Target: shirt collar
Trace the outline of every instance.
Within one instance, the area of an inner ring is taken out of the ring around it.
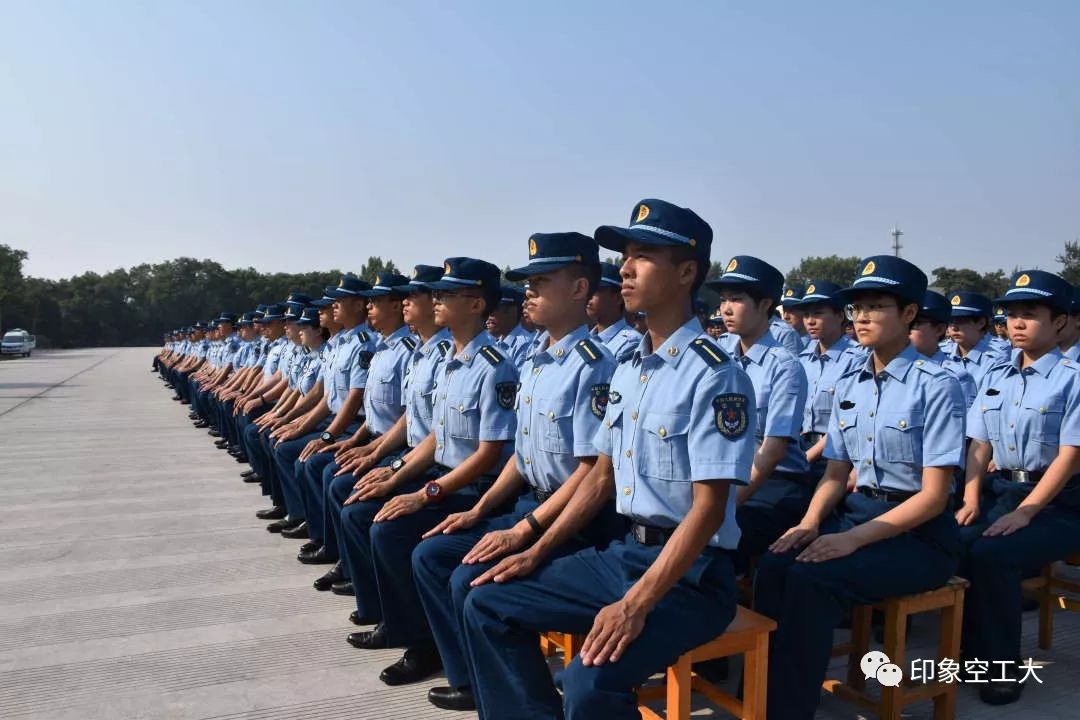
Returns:
[[[881,371],[902,382],[904,381],[912,365],[922,357],[916,350],[910,341],[899,354]],[[872,353],[867,356],[860,375],[860,379],[874,376],[874,359]]]
[[[392,348],[396,346],[401,340],[403,338],[410,335],[411,331],[407,325],[403,325],[388,336],[384,337],[379,344],[379,348],[387,347]]]
[[[624,318],[619,318],[616,322],[604,329],[604,330],[594,334],[598,336],[601,341],[606,343],[612,339],[618,334],[628,327],[628,325]]]
[[[452,339],[449,332],[446,328],[439,328],[437,332],[432,335],[419,349],[420,353],[426,356],[441,342],[444,340],[450,341],[452,344]]]
[[[474,337],[463,349],[460,353],[455,354],[450,360],[450,362],[466,366],[470,366],[475,359],[481,348],[488,345],[496,345],[498,341],[486,330],[482,330],[479,334]],[[450,351],[453,352],[453,344]]]
[[[544,347],[549,338],[548,333],[544,333],[537,351],[532,359],[534,364],[544,364],[551,362],[561,365],[580,341],[588,335],[588,329],[585,325],[581,325],[550,346]]]
[[[768,329],[749,349],[744,355],[741,349],[741,341],[737,335],[733,335],[735,342],[733,346],[733,356],[737,359],[745,356],[751,361],[758,365],[762,364],[767,353],[774,347],[781,345]]]
[[[677,367],[690,343],[704,332],[699,320],[694,316],[672,334],[654,353],[651,347],[651,336],[648,332],[644,334],[633,357],[634,364],[649,362],[659,362],[652,359],[657,358],[673,367]]]
[[[831,360],[836,360],[852,346],[852,340],[845,334],[841,334],[840,338],[835,342],[823,353],[819,353],[820,343],[812,340],[810,344],[800,354],[801,356],[810,357],[817,359],[823,355],[827,357]]]
[[[1057,347],[1046,353],[1029,366],[1033,373],[1045,377],[1049,377],[1056,366],[1060,364],[1065,357]],[[1009,362],[1009,375],[1015,375],[1021,373],[1022,351],[1019,349],[1013,349]]]

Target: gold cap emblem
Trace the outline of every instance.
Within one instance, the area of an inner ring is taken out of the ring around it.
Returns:
[[[448,274],[447,275],[451,273],[451,267],[448,261],[444,265],[444,274]]]
[[[1025,273],[1020,275],[1016,280],[1015,285],[1017,287],[1025,287],[1029,285],[1030,281],[1029,275]]]
[[[639,223],[648,217],[650,210],[647,205],[641,204],[639,206],[635,222]]]
[[[816,290],[816,286],[812,284],[808,286],[806,290],[806,294],[813,294]]]
[[[961,304],[961,299],[959,295],[954,295],[951,299],[951,303],[953,306],[957,306]]]
[[[538,251],[537,246],[534,238],[529,238],[529,253],[530,257],[535,257]]]
[[[785,297],[792,297],[794,294],[793,290],[789,287],[785,292]]]
[[[732,272],[736,269],[738,264],[736,259],[732,258],[728,264],[726,268],[726,272]]]
[[[874,262],[875,261],[871,261],[866,264],[861,274],[862,276],[866,276],[872,274],[876,270],[876,266]]]

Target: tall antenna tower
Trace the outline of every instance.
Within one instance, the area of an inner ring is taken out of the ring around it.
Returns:
[[[904,234],[898,227],[894,226],[890,232],[893,240],[893,250],[896,257],[900,257],[900,250],[902,246],[900,243],[900,237]]]

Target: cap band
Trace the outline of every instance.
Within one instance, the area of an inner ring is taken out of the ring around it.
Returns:
[[[950,307],[954,310],[959,310],[980,313],[984,312],[982,309],[969,306],[955,305]]]
[[[741,273],[729,272],[731,273],[724,273],[719,279],[720,283],[726,279],[731,278],[744,280],[752,282],[760,282],[759,278]]]
[[[465,285],[476,286],[480,286],[483,281],[464,279],[448,275],[444,275],[438,282],[448,282]]]
[[[641,224],[630,225],[629,230],[644,230],[655,233],[664,237],[675,240],[684,244],[691,245],[691,239],[687,237],[669,230],[652,226]]]
[[[1050,297],[1054,295],[1054,293],[1029,287],[1024,287],[1022,288],[1012,288],[1006,292],[1006,296],[1016,293],[1033,293],[1045,297]]]
[[[901,282],[887,278],[875,276],[864,276],[866,277],[861,277],[854,281],[853,287],[865,282],[877,282],[889,285],[900,285]]]

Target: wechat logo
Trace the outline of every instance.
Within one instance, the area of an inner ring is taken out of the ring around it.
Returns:
[[[903,679],[902,669],[897,665],[892,663],[889,657],[883,652],[874,650],[866,653],[860,661],[860,667],[864,675],[864,679],[875,678],[882,686],[891,687],[898,687]]]

